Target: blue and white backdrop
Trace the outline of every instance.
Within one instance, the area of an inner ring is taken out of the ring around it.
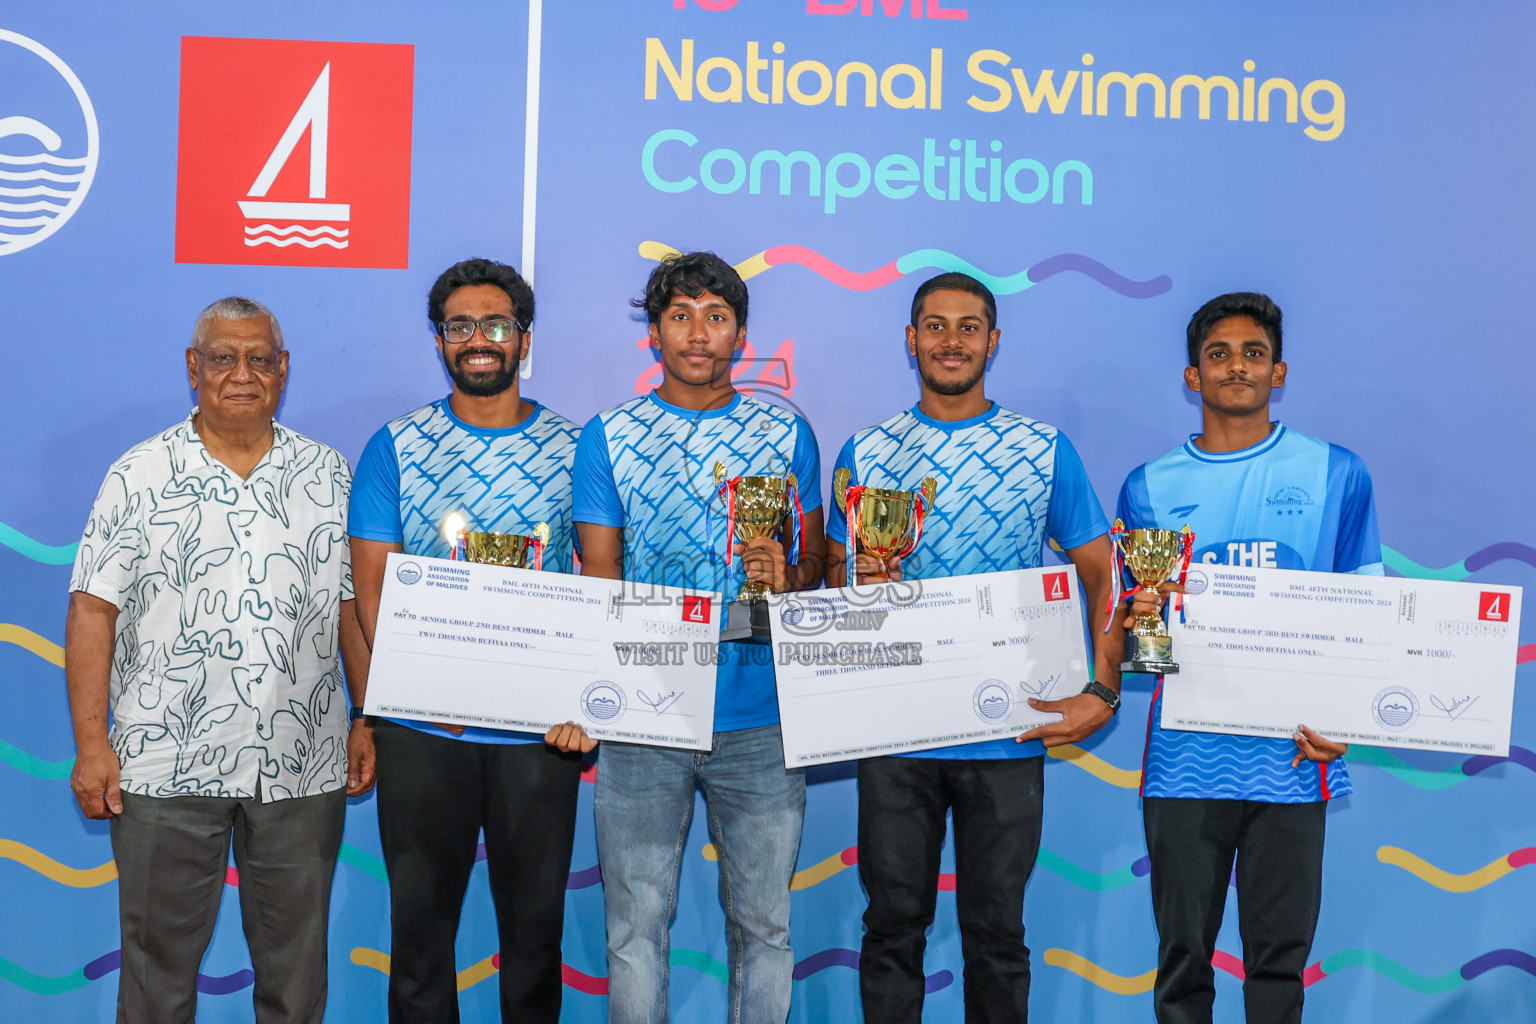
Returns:
[[[737,382],[808,414],[828,464],[848,434],[911,403],[917,390],[900,331],[914,285],[943,268],[977,272],[999,295],[1003,342],[990,374],[992,397],[1068,431],[1107,502],[1128,470],[1197,430],[1198,408],[1180,385],[1183,322],[1204,299],[1227,289],[1264,289],[1285,307],[1291,379],[1276,407],[1282,420],[1356,450],[1373,470],[1391,572],[1531,585],[1536,553],[1527,541],[1536,350],[1521,340],[1532,273],[1536,11],[1523,4],[1185,2],[1157,5],[1091,0],[638,0],[628,3],[469,0],[117,4],[7,4],[0,16],[0,887],[0,1020],[26,1022],[110,1020],[118,959],[115,871],[105,828],[79,815],[66,785],[72,754],[60,648],[73,547],[105,467],[124,449],[184,415],[190,403],[181,357],[196,311],[220,295],[251,294],[278,311],[293,355],[283,421],[355,458],[380,423],[446,392],[424,317],[424,292],[443,266],[472,254],[514,261],[536,280],[539,314],[527,392],[577,421],[654,385],[659,373],[628,300],[668,249],[712,248],[740,267],[752,290],[751,344]],[[1536,1010],[1536,715],[1528,663],[1518,683],[1513,744],[1508,759],[1355,749],[1355,794],[1330,806],[1325,905],[1307,982],[1314,1020],[1519,1021]],[[1134,684],[1113,727],[1048,759],[1045,841],[1026,907],[1036,1013],[1050,1020],[1147,1020],[1155,951],[1136,789],[1149,691]],[[795,1021],[856,1020],[860,892],[850,771],[814,772],[794,897]],[[374,807],[370,796],[350,805],[331,928],[331,1021],[382,1018],[389,923]],[[673,955],[676,1020],[723,1018],[725,945],[706,833],[690,836]],[[586,785],[567,901],[565,1020],[596,1023],[605,1016],[602,900]],[[234,900],[228,898],[203,972],[201,1020],[250,1021],[250,973]],[[458,944],[462,999],[473,1020],[494,1014],[495,932],[483,874],[474,879]],[[947,890],[930,940],[928,1020],[960,1020],[959,949]],[[1230,913],[1217,964],[1219,1021],[1240,1020],[1240,945]]]

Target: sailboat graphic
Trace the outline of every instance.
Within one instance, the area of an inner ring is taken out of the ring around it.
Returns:
[[[244,227],[244,245],[252,247],[265,244],[281,247],[297,245],[312,249],[323,245],[338,249],[348,247],[349,228],[331,226],[350,222],[350,204],[325,201],[327,197],[330,75],[331,65],[327,62],[258,174],[244,200],[238,203],[248,222]],[[309,133],[309,201],[269,201],[265,199],[275,180],[295,150],[307,128]],[[322,222],[307,226],[293,221]]]

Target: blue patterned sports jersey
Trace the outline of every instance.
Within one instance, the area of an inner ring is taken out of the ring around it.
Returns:
[[[456,416],[445,398],[389,422],[371,438],[358,465],[350,506],[348,534],[362,539],[402,543],[404,553],[445,559],[451,553],[442,531],[443,520],[455,510],[464,516],[471,530],[529,535],[540,521],[550,527],[550,541],[541,561],[543,570],[570,573],[573,567],[572,470],[579,427],[534,401],[534,411],[514,428],[488,429],[469,425]],[[470,726],[457,738],[479,742],[508,743],[543,742],[540,735]],[[400,724],[449,738],[454,734],[424,722],[398,720]]]
[[[836,467],[851,470],[851,484],[914,491],[928,475],[937,480],[937,495],[917,548],[902,563],[903,578],[922,579],[1041,567],[1046,539],[1053,539],[1066,551],[1108,533],[1104,514],[1079,457],[1067,437],[1056,428],[993,405],[985,414],[959,421],[937,421],[915,406],[885,422],[857,432],[840,451]],[[1006,738],[918,752],[902,756],[960,759],[991,759],[1043,755],[1039,740],[1021,744]],[[845,544],[846,518],[833,502],[829,519],[828,538]]]
[[[1119,494],[1118,515],[1131,527],[1178,529],[1187,524],[1196,532],[1194,562],[1382,575],[1383,569],[1371,479],[1363,463],[1354,453],[1275,423],[1268,437],[1253,447],[1226,453],[1204,452],[1191,439],[1179,448],[1132,471]],[[1144,765],[1143,796],[1242,799],[1280,803],[1312,803],[1353,791],[1343,760],[1324,765],[1305,761],[1297,769],[1290,768],[1297,747],[1290,739],[1165,730],[1160,726],[1161,681],[1151,709]]]
[[[725,515],[712,474],[716,461],[723,463],[729,476],[795,474],[804,513],[820,508],[820,463],[816,441],[808,423],[788,410],[737,394],[725,408],[697,412],[670,405],[651,393],[598,414],[583,430],[575,464],[574,517],[579,522],[624,529],[624,579],[648,583],[720,591],[729,603],[742,586],[738,558],[725,562]],[[714,732],[732,731],[775,724],[778,713],[771,645],[723,642],[717,679]]]

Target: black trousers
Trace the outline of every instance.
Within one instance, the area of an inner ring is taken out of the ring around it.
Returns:
[[[1238,800],[1147,798],[1143,802],[1145,831],[1151,863],[1151,894],[1159,938],[1158,971],[1153,995],[1158,1024],[1210,1024],[1215,991],[1212,961],[1235,859],[1240,933],[1243,945],[1245,1007],[1247,1024],[1298,1024],[1302,1016],[1304,973],[1320,910],[1326,803],[1282,804]]]
[[[563,754],[543,744],[488,744],[455,740],[383,721],[376,726],[378,813],[384,858],[390,881],[392,939],[388,995],[390,1024],[442,1024],[459,1020],[454,943],[482,828],[499,935],[501,1013],[504,1022],[558,1022],[562,998],[561,939],[581,767],[579,756]]]
[[[964,964],[964,996],[967,1024],[1021,1024],[1026,1021],[1030,976],[1022,916],[1025,885],[1036,861],[1040,841],[1043,792],[1043,757],[989,760],[883,757],[859,762],[858,869],[869,898],[860,963],[860,990],[866,1024],[919,1024],[926,989],[923,962],[927,930],[934,918],[946,813],[952,807],[955,833],[957,912]]]

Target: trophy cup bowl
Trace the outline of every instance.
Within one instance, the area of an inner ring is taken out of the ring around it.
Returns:
[[[868,487],[855,488],[854,509],[849,511],[850,470],[843,468],[834,473],[833,493],[839,508],[849,520],[852,531],[863,551],[885,562],[911,552],[923,518],[933,506],[938,484],[933,477],[925,477],[921,484],[922,502],[918,498],[919,492]],[[888,572],[873,577],[875,581],[889,579]],[[857,554],[850,550],[847,555],[851,562]]]
[[[797,486],[796,476],[792,473],[785,477],[759,476],[743,476],[733,481],[734,503],[734,539],[744,543],[759,537],[775,537],[794,507],[792,492]],[[749,580],[741,586],[737,601],[765,600],[774,591],[765,581]],[[717,489],[725,480],[726,468],[718,461],[713,469]]]
[[[1172,576],[1183,550],[1184,533],[1163,529],[1125,529],[1122,521],[1117,519],[1114,538],[1132,575],[1144,589],[1155,592],[1158,586]],[[1147,613],[1137,617],[1126,637],[1125,660],[1120,666],[1121,671],[1154,674],[1176,674],[1180,669],[1172,658],[1171,639],[1159,614]]]
[[[532,535],[488,532],[468,532],[464,534],[466,561],[529,569],[540,568],[542,550],[548,544],[550,529],[546,523],[540,522],[535,526]]]

